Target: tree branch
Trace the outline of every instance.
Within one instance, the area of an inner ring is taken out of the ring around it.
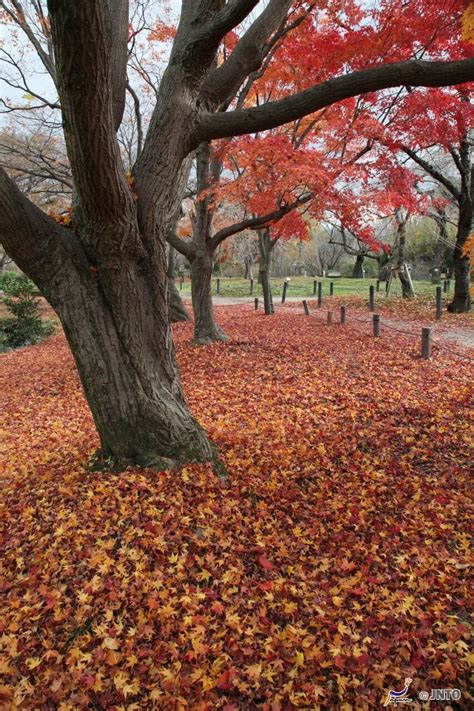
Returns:
[[[204,140],[258,132],[276,127],[317,111],[327,106],[348,98],[400,85],[421,86],[444,86],[463,83],[474,80],[474,58],[453,62],[432,62],[412,60],[396,63],[386,64],[335,78],[280,100],[246,110],[202,115],[198,121],[193,134],[193,146]]]
[[[2,168],[0,168],[0,241],[8,254],[23,271],[30,276],[42,290],[46,291],[63,267],[65,261],[73,259],[87,269],[89,265],[79,242],[72,231],[58,224],[24,196]]]
[[[136,157],[136,161],[138,161],[140,157],[142,149],[143,143],[143,130],[141,110],[139,97],[127,79],[127,90],[132,98],[134,106],[134,111],[136,123],[137,131],[137,140]]]
[[[219,41],[230,31],[246,18],[257,4],[260,0],[230,0],[213,18],[206,28],[202,31],[209,34],[209,38],[214,41]]]
[[[167,235],[167,240],[170,245],[184,256],[191,260],[194,255],[195,251],[191,240],[186,241],[180,238],[176,233],[175,229],[170,229]]]
[[[200,96],[201,103],[209,109],[216,108],[235,94],[245,77],[259,68],[264,58],[266,41],[271,34],[278,28],[285,19],[291,4],[291,0],[271,0],[267,6],[249,28],[237,44],[230,56],[221,66],[210,72],[203,84]]]
[[[457,201],[459,201],[461,194],[457,187],[442,173],[433,165],[424,159],[408,146],[402,145],[401,148],[407,155],[430,175],[447,189]]]
[[[128,37],[129,0],[106,0],[108,28],[108,39],[110,56],[109,69],[111,75],[112,99],[115,131],[117,131],[121,123],[125,106],[125,98],[127,83]]]
[[[269,223],[278,221],[298,207],[310,201],[313,196],[313,192],[297,199],[293,202],[267,214],[247,219],[224,228],[215,233],[209,243],[214,251],[219,245],[219,244],[229,237],[241,232],[246,229],[258,230],[265,226]]]

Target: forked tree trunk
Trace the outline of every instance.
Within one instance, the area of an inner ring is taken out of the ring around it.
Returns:
[[[365,258],[365,255],[361,254],[360,254],[356,256],[356,260],[354,264],[352,276],[354,278],[360,279],[363,278],[363,266]]]
[[[470,289],[471,285],[470,276],[470,261],[468,256],[463,256],[463,248],[473,228],[473,209],[471,200],[460,201],[458,228],[457,229],[456,242],[453,255],[453,260],[455,283],[454,296],[452,301],[447,307],[448,311],[455,313],[464,313],[469,311],[471,307],[471,302]]]
[[[215,320],[212,298],[212,268],[213,264],[212,255],[205,247],[196,251],[191,261],[191,277],[192,299],[194,318],[194,342],[197,344],[207,344],[213,341],[225,341],[229,340],[227,335]]]
[[[273,298],[272,296],[270,278],[270,268],[271,252],[273,248],[273,244],[271,240],[269,228],[258,231],[258,236],[260,256],[259,275],[259,283],[261,284],[262,288],[264,303],[264,311],[265,315],[270,315],[274,314]]]

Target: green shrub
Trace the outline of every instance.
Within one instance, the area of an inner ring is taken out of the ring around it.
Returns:
[[[0,348],[4,350],[34,344],[55,332],[54,322],[43,322],[41,319],[36,287],[31,280],[23,274],[7,273],[1,284],[4,293],[3,302],[12,316],[0,320]]]
[[[16,272],[10,271],[5,271],[0,274],[0,291],[3,291],[5,287],[3,286],[7,283],[12,280],[14,280],[20,275]]]

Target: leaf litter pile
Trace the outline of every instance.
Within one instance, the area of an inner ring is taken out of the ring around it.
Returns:
[[[180,368],[191,408],[219,448],[230,478],[221,480],[208,465],[188,465],[175,472],[127,471],[120,474],[90,472],[88,464],[98,442],[64,336],[0,357],[2,430],[0,670],[0,705],[7,709],[206,709],[377,709],[390,688],[401,689],[407,676],[413,678],[410,695],[433,688],[459,687],[463,694],[459,708],[469,708],[468,668],[474,657],[469,654],[469,468],[471,440],[470,364],[445,353],[428,362],[418,358],[419,343],[393,334],[376,340],[349,325],[327,327],[318,319],[286,311],[271,317],[242,307],[218,310],[218,319],[234,340],[204,348],[190,345],[191,324],[179,325],[175,331]]]

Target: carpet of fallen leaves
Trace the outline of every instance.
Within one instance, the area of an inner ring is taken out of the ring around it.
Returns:
[[[219,309],[219,319],[233,338],[231,343],[193,348],[189,323],[175,328],[179,360],[190,406],[219,446],[231,478],[221,481],[207,465],[191,465],[174,472],[129,471],[119,474],[89,472],[87,462],[98,443],[64,336],[1,356],[1,579],[0,641],[0,706],[7,709],[186,709],[206,710],[378,709],[389,688],[400,689],[406,676],[413,677],[411,696],[432,688],[458,687],[464,693],[459,708],[471,708],[468,687],[469,646],[469,548],[470,364],[440,353],[429,363],[418,358],[419,344],[398,335],[375,340],[361,329],[327,325],[289,310],[268,318],[246,307]]]

